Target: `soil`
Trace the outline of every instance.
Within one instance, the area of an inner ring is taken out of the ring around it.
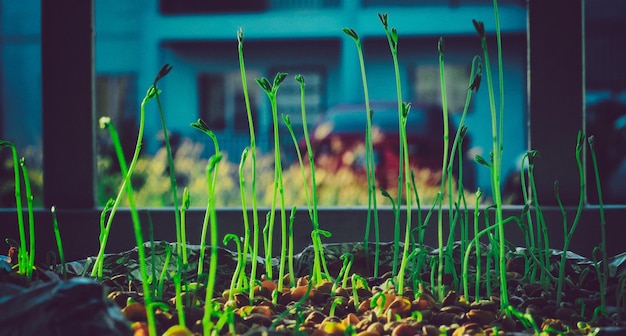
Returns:
[[[380,243],[379,277],[371,276],[372,265],[367,263],[362,243],[324,244],[324,251],[329,274],[337,276],[343,264],[342,255],[349,253],[354,256],[350,272],[363,276],[368,284],[356,289],[359,302],[355,303],[351,281],[347,281],[347,287],[327,281],[312,285],[308,276],[313,257],[313,249],[309,247],[294,257],[296,285],[290,288],[288,276],[283,280],[284,290],[272,301],[272,294],[279,282],[264,277],[256,284],[252,301],[246,292],[237,293],[229,300],[228,288],[236,266],[237,253],[220,247],[214,305],[223,311],[227,306],[234,311],[232,329],[225,323],[220,334],[273,335],[344,335],[348,332],[366,336],[385,335],[531,335],[542,331],[547,335],[626,334],[626,323],[624,319],[624,284],[619,281],[626,273],[621,262],[623,255],[611,258],[612,273],[608,280],[605,309],[595,309],[601,305],[599,283],[593,262],[568,251],[566,275],[561,304],[556,304],[556,288],[553,281],[543,284],[531,280],[526,268],[526,250],[519,248],[507,259],[509,303],[514,309],[506,313],[501,311],[496,273],[490,273],[492,288],[485,287],[485,273],[481,276],[479,298],[463,296],[453,289],[440,301],[431,292],[431,277],[429,273],[420,274],[418,279],[408,278],[401,296],[391,283],[394,248],[392,243]],[[0,313],[0,324],[8,335],[40,334],[84,334],[80,330],[90,330],[90,335],[146,335],[146,316],[141,289],[137,249],[122,253],[106,255],[104,280],[98,282],[83,276],[91,267],[93,258],[66,264],[68,280],[63,280],[60,264],[50,268],[37,268],[29,284],[10,267],[10,260],[2,260],[0,271]],[[189,335],[180,325],[176,308],[176,297],[173,282],[167,281],[161,299],[164,309],[156,308],[158,333],[168,335]],[[181,294],[185,309],[185,324],[192,334],[201,336],[204,299],[203,287]],[[151,270],[153,262],[157,278],[164,265],[166,245],[175,252],[175,244],[157,241],[152,247],[146,243],[147,264]],[[195,284],[199,253],[199,246],[188,246],[189,270],[183,278],[186,283]],[[556,277],[562,252],[552,251],[550,273]],[[458,277],[451,273],[443,277],[446,288],[460,288]],[[455,271],[460,275],[460,244],[454,244]],[[174,252],[167,267],[170,273],[176,270]],[[437,251],[426,247],[427,259],[436,259]],[[489,247],[483,246],[481,253],[482,265],[486,264],[484,253]],[[259,258],[258,272],[265,272],[263,261]],[[469,281],[470,294],[475,293],[475,282]],[[417,295],[412,288],[414,283],[420,283]],[[278,270],[278,260],[274,259],[274,273]],[[369,254],[373,253],[375,245],[369,244]],[[473,269],[467,278],[477,278]],[[404,272],[412,274],[411,263]],[[469,264],[476,265],[474,254]]]

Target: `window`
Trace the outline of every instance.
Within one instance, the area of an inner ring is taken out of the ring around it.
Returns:
[[[626,31],[626,23],[623,19],[626,15],[626,4],[621,2],[609,4],[605,1],[586,1],[585,32],[586,36],[585,49],[586,75],[586,131],[589,135],[593,135],[595,140],[595,150],[599,167],[599,173],[602,189],[603,202],[613,204],[626,204],[626,189],[624,185],[626,178],[626,36],[618,32]],[[591,155],[587,155],[587,173],[588,196],[591,203],[597,204],[599,200],[591,160]]]
[[[414,101],[426,105],[441,106],[441,93],[439,65],[419,65],[414,68],[413,81],[413,93]],[[449,111],[452,113],[461,113],[463,110],[467,93],[467,85],[470,74],[470,70],[466,65],[446,64],[445,69],[446,91]]]
[[[202,73],[198,76],[197,81],[199,104],[199,116],[210,126],[212,130],[229,133],[243,133],[248,134],[249,127],[241,76],[239,72],[233,72],[229,73]],[[259,72],[248,70],[247,75],[250,79],[248,82],[248,92],[250,100],[250,106],[253,120],[256,120],[258,109],[258,94],[253,79],[260,77]]]
[[[281,71],[289,73],[289,77],[282,83],[278,92],[277,104],[277,108],[280,114],[289,115],[291,122],[297,125],[302,125],[301,106],[301,91],[299,83],[292,78],[299,74],[303,76],[305,83],[305,104],[307,120],[309,123],[316,120],[324,111],[326,107],[325,102],[325,78],[324,71],[319,67],[289,68],[275,67],[276,71],[269,72],[274,75],[277,71]]]

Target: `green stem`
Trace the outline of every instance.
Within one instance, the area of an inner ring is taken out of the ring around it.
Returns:
[[[256,165],[257,163],[256,157],[257,157],[254,126],[250,104],[243,51],[244,34],[242,29],[240,28],[237,33],[238,47],[238,54],[240,71],[243,89],[244,99],[246,108],[250,139],[250,148],[252,164],[252,179],[251,183],[252,201],[252,211],[254,232],[253,233],[253,246],[251,262],[250,287],[250,301],[253,297],[254,281],[256,279],[257,265],[259,230],[259,222],[257,204],[257,191],[256,187],[257,173]],[[244,247],[248,243],[244,238]],[[243,204],[244,212],[248,211]],[[244,217],[247,219],[247,213],[244,213]]]
[[[287,73],[278,72],[275,77],[272,85],[266,78],[257,79],[257,82],[267,95],[269,99],[271,107],[273,123],[274,145],[274,176],[273,195],[271,205],[268,232],[268,243],[266,246],[266,275],[269,279],[273,279],[272,262],[272,256],[274,224],[277,198],[277,191],[280,196],[281,226],[281,248],[280,263],[284,265],[286,252],[287,230],[284,193],[284,185],[282,175],[282,170],[281,155],[276,98],[278,88],[282,82],[286,77]],[[282,290],[282,285],[279,280],[279,290]],[[282,269],[284,273],[284,267]]]
[[[344,28],[343,32],[352,38],[356,45],[359,60],[365,104],[366,112],[366,166],[368,197],[368,208],[365,233],[364,238],[364,252],[369,262],[369,243],[371,220],[371,216],[374,215],[375,245],[374,270],[373,276],[378,277],[379,260],[380,256],[378,211],[377,207],[375,170],[374,153],[372,135],[372,119],[373,111],[370,107],[368,86],[367,81],[362,46],[358,34],[352,29]]]
[[[67,278],[67,268],[65,263],[65,259],[63,247],[60,232],[57,218],[56,213],[56,207],[52,205],[51,209],[51,213],[53,221],[53,229],[55,234],[55,238],[59,254],[62,270],[63,279],[66,280]]]
[[[561,257],[561,261],[559,267],[559,275],[557,284],[556,299],[557,305],[560,305],[562,297],[562,289],[565,276],[565,265],[567,261],[567,252],[572,238],[580,218],[584,204],[585,190],[584,169],[581,156],[584,147],[585,135],[579,131],[578,136],[576,150],[576,161],[578,166],[579,176],[579,201],[575,217],[568,233],[567,230],[567,216],[560,198],[558,188],[558,180],[555,184],[555,193],[559,207],[563,216],[564,236],[564,244]]]
[[[8,141],[0,140],[0,146],[9,147],[12,154],[12,158],[14,174],[14,192],[16,204],[16,211],[17,215],[20,240],[20,246],[17,251],[18,257],[18,274],[26,274],[28,266],[28,257],[27,253],[25,231],[23,215],[23,211],[21,189],[21,184],[19,162],[16,148],[14,144]]]
[[[26,271],[26,276],[29,281],[32,277],[32,272],[34,268],[35,244],[35,240],[33,204],[33,198],[32,191],[30,183],[30,179],[28,175],[28,170],[25,164],[25,159],[21,157],[20,161],[20,165],[22,172],[26,194],[27,207],[29,226],[29,242],[28,265]]]
[[[245,256],[242,250],[241,244],[239,241],[239,237],[231,233],[224,236],[223,243],[225,246],[231,239],[235,243],[237,251],[237,263],[236,268],[231,279],[230,287],[229,292],[229,296],[228,300],[232,302],[234,297],[235,291],[238,290],[237,284],[239,284],[239,280],[242,275],[244,270],[243,267],[245,263]]]
[[[442,196],[445,195],[446,175],[448,164],[449,134],[448,115],[447,98],[445,80],[444,49],[443,38],[440,38],[438,43],[439,61],[440,86],[442,107],[443,119],[443,152],[442,175],[440,190],[439,192]],[[437,294],[440,299],[443,299],[445,292],[443,286],[444,260],[443,237],[443,205],[441,201],[438,204],[438,261],[437,284]]]
[[[600,214],[601,242],[600,247],[602,255],[602,272],[599,277],[601,279],[600,284],[600,290],[601,306],[605,307],[606,301],[606,289],[609,275],[608,266],[609,263],[607,255],[606,242],[606,223],[602,193],[601,182],[598,165],[594,144],[594,137],[593,135],[588,138],[588,145],[589,143],[594,173],[595,180],[597,191]]]
[[[216,154],[210,157],[207,170],[209,175],[212,175],[213,179],[209,178],[207,182],[208,182],[209,195],[208,206],[210,217],[211,251],[209,264],[208,279],[206,290],[204,315],[202,321],[204,327],[207,328],[207,325],[211,326],[210,318],[214,311],[212,303],[213,295],[215,286],[217,266],[218,239],[217,219],[215,201],[215,196],[214,194],[218,167],[218,163],[222,158],[222,154]]]
[[[492,135],[492,158],[491,176],[492,194],[496,209],[496,223],[500,223],[497,231],[498,239],[499,265],[500,291],[500,297],[501,309],[505,309],[508,305],[508,287],[506,279],[506,248],[503,221],[501,186],[501,160],[503,148],[502,142],[503,120],[503,109],[501,104],[499,117],[495,105],[494,89],[488,52],[486,36],[483,23],[474,20],[473,23],[481,39],[481,46],[483,50],[487,80],[489,101],[491,113]],[[500,82],[500,98],[503,105],[503,94],[504,96],[502,76],[501,45],[497,1],[498,0],[494,0],[494,10],[496,22],[496,27],[498,50],[498,58]],[[498,126],[498,119],[500,122]]]

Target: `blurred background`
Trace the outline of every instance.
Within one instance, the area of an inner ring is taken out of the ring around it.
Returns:
[[[220,169],[219,206],[239,205],[237,168],[242,151],[250,142],[237,50],[236,30],[243,29],[247,77],[260,161],[259,196],[263,205],[270,203],[273,174],[273,138],[272,115],[267,97],[254,80],[266,76],[271,82],[277,71],[290,74],[278,90],[278,115],[289,115],[300,146],[303,137],[299,85],[293,78],[297,73],[305,77],[307,123],[315,144],[321,205],[367,205],[364,175],[364,129],[350,129],[366,116],[359,64],[354,42],[340,31],[345,27],[356,29],[362,39],[370,97],[375,102],[376,132],[380,136],[374,152],[379,183],[393,191],[392,179],[398,174],[391,141],[397,141],[397,128],[385,126],[385,122],[397,118],[396,87],[393,65],[386,37],[377,13],[389,13],[389,25],[398,29],[400,78],[403,100],[413,104],[409,132],[411,160],[425,204],[434,199],[439,182],[443,131],[437,41],[444,37],[448,109],[453,132],[458,124],[468,89],[472,58],[483,53],[471,19],[485,21],[494,77],[498,81],[492,0],[242,0],[237,2],[160,0],[156,1],[95,0],[95,112],[98,117],[110,117],[120,135],[128,160],[133,153],[137,132],[140,102],[162,64],[171,64],[174,70],[158,85],[174,152],[180,193],[185,186],[192,191],[192,206],[204,206],[206,199],[205,166],[214,149],[210,139],[188,125],[201,117],[216,134],[226,160]],[[606,202],[626,204],[626,192],[620,187],[626,179],[626,37],[622,33],[626,27],[626,2],[586,1],[585,8],[586,111],[587,133],[595,135]],[[36,199],[42,188],[40,1],[0,0],[0,138],[14,142],[29,164]],[[519,160],[528,149],[526,1],[504,0],[499,1],[503,48],[505,101],[503,174],[508,202],[519,203]],[[148,107],[142,159],[133,181],[140,206],[170,206],[167,163],[156,103]],[[476,154],[488,158],[491,147],[491,121],[485,78],[480,91],[473,96],[465,123],[469,129],[462,146],[463,157],[461,185],[468,195],[477,189],[490,190],[489,171],[471,162]],[[119,169],[108,132],[97,129],[98,205],[115,195],[120,182]],[[278,126],[288,199],[295,204],[305,204],[295,145],[281,119]],[[8,151],[3,152],[1,207],[13,205],[12,170]],[[357,110],[362,112],[346,122],[344,117]],[[597,196],[590,187],[589,200],[596,203]]]

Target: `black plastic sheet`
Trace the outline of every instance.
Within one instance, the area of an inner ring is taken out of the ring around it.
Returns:
[[[124,317],[118,307],[111,301],[106,298],[104,286],[92,280],[80,277],[64,281],[57,281],[42,283],[29,288],[25,288],[9,283],[0,283],[0,334],[8,336],[19,335],[132,335],[130,324]]]

